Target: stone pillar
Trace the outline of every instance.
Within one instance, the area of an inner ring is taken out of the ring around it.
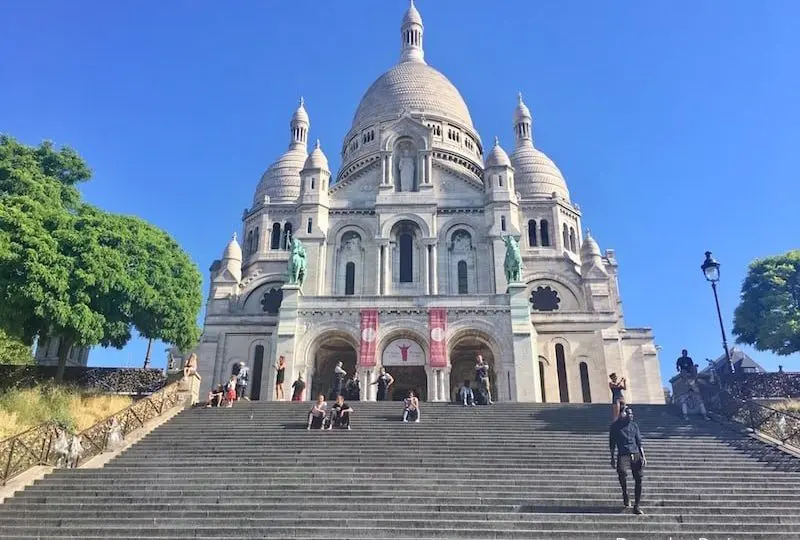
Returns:
[[[391,262],[392,254],[391,243],[387,242],[382,246],[383,250],[382,270],[381,268],[383,288],[382,294],[386,295],[390,295],[392,290],[391,283]]]
[[[370,384],[372,381],[372,369],[368,368],[362,368],[359,372],[359,380],[361,388],[361,397],[362,401],[371,401],[369,396],[372,388]]]
[[[438,372],[439,379],[438,384],[437,401],[447,401],[447,395],[445,391],[445,369],[439,369]]]
[[[382,275],[384,251],[384,246],[379,243],[377,251],[377,259],[375,269],[375,294],[379,295],[383,294]],[[367,266],[370,261],[366,261]]]
[[[298,284],[286,284],[282,286],[283,298],[278,317],[278,322],[273,343],[273,353],[270,359],[265,358],[265,366],[272,366],[282,354],[286,360],[285,377],[289,385],[296,379],[304,364],[304,359],[297,359],[294,354],[297,331],[297,316],[301,293]],[[267,388],[267,400],[274,400],[274,384],[269,384]],[[308,377],[307,389],[310,393],[311,387],[311,377]],[[273,376],[269,381],[275,381]]]
[[[422,268],[422,280],[424,284],[424,294],[429,296],[430,292],[429,261],[430,256],[429,253],[429,246],[425,243],[424,250],[425,256],[421,258]]]
[[[432,184],[432,155],[429,151],[426,156],[425,162],[426,170],[426,179],[428,184]]]
[[[427,381],[427,393],[428,401],[436,401],[436,392],[437,388],[436,377],[436,369],[430,367],[426,364],[425,369]]]
[[[387,182],[387,156],[382,154],[381,159],[382,168],[381,177],[381,184],[386,184]]]
[[[386,158],[386,166],[385,185],[390,186],[394,186],[393,169],[393,161],[391,153],[389,153]]]
[[[541,397],[538,364],[537,333],[530,319],[530,308],[526,292],[528,287],[523,283],[509,283],[507,293],[509,299],[510,313],[513,341],[513,364],[509,365],[510,371],[499,373],[498,390],[512,401],[525,402],[541,402]],[[507,392],[500,389],[505,388]]]
[[[434,242],[431,246],[431,259],[432,275],[431,294],[438,295],[438,245]]]

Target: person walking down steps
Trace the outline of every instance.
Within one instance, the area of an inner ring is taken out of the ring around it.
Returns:
[[[633,510],[635,514],[642,515],[641,506],[643,471],[647,463],[643,448],[641,435],[638,425],[633,419],[633,412],[630,406],[625,406],[618,419],[611,424],[609,435],[609,445],[611,456],[611,467],[616,469],[623,497],[623,504],[625,508],[630,508],[630,501],[627,486],[627,471],[630,470],[635,481],[635,496]]]

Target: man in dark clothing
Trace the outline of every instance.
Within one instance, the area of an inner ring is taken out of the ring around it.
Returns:
[[[617,472],[623,496],[623,503],[626,508],[631,507],[627,489],[627,472],[629,468],[635,481],[635,490],[634,513],[640,515],[644,514],[640,507],[642,488],[643,470],[647,463],[644,452],[640,431],[637,424],[633,420],[633,413],[630,407],[626,406],[617,420],[612,423],[609,435],[609,445],[611,456],[611,465]]]
[[[681,357],[678,358],[676,362],[676,370],[681,374],[693,375],[696,374],[696,370],[695,365],[692,358],[688,356],[688,352],[685,348],[682,352]]]
[[[298,375],[297,379],[292,385],[293,392],[291,400],[294,401],[302,401],[303,393],[306,387],[305,383],[303,380],[302,375]]]

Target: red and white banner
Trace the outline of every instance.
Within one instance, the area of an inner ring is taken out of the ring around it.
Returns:
[[[445,339],[447,326],[447,312],[445,308],[429,308],[429,315],[430,341],[430,366],[436,368],[443,368],[447,366],[447,348]]]
[[[361,309],[361,340],[358,366],[369,368],[376,366],[377,333],[378,327],[378,309]]]

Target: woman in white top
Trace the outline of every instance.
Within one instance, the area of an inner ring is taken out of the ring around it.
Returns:
[[[414,418],[414,422],[418,423],[420,419],[419,399],[415,396],[413,391],[409,391],[408,397],[404,399],[404,405],[403,422],[408,422],[409,415]]]
[[[308,416],[307,430],[309,430],[313,427],[319,429],[324,429],[324,419],[327,412],[327,403],[323,394],[319,394],[317,401],[314,405]]]

